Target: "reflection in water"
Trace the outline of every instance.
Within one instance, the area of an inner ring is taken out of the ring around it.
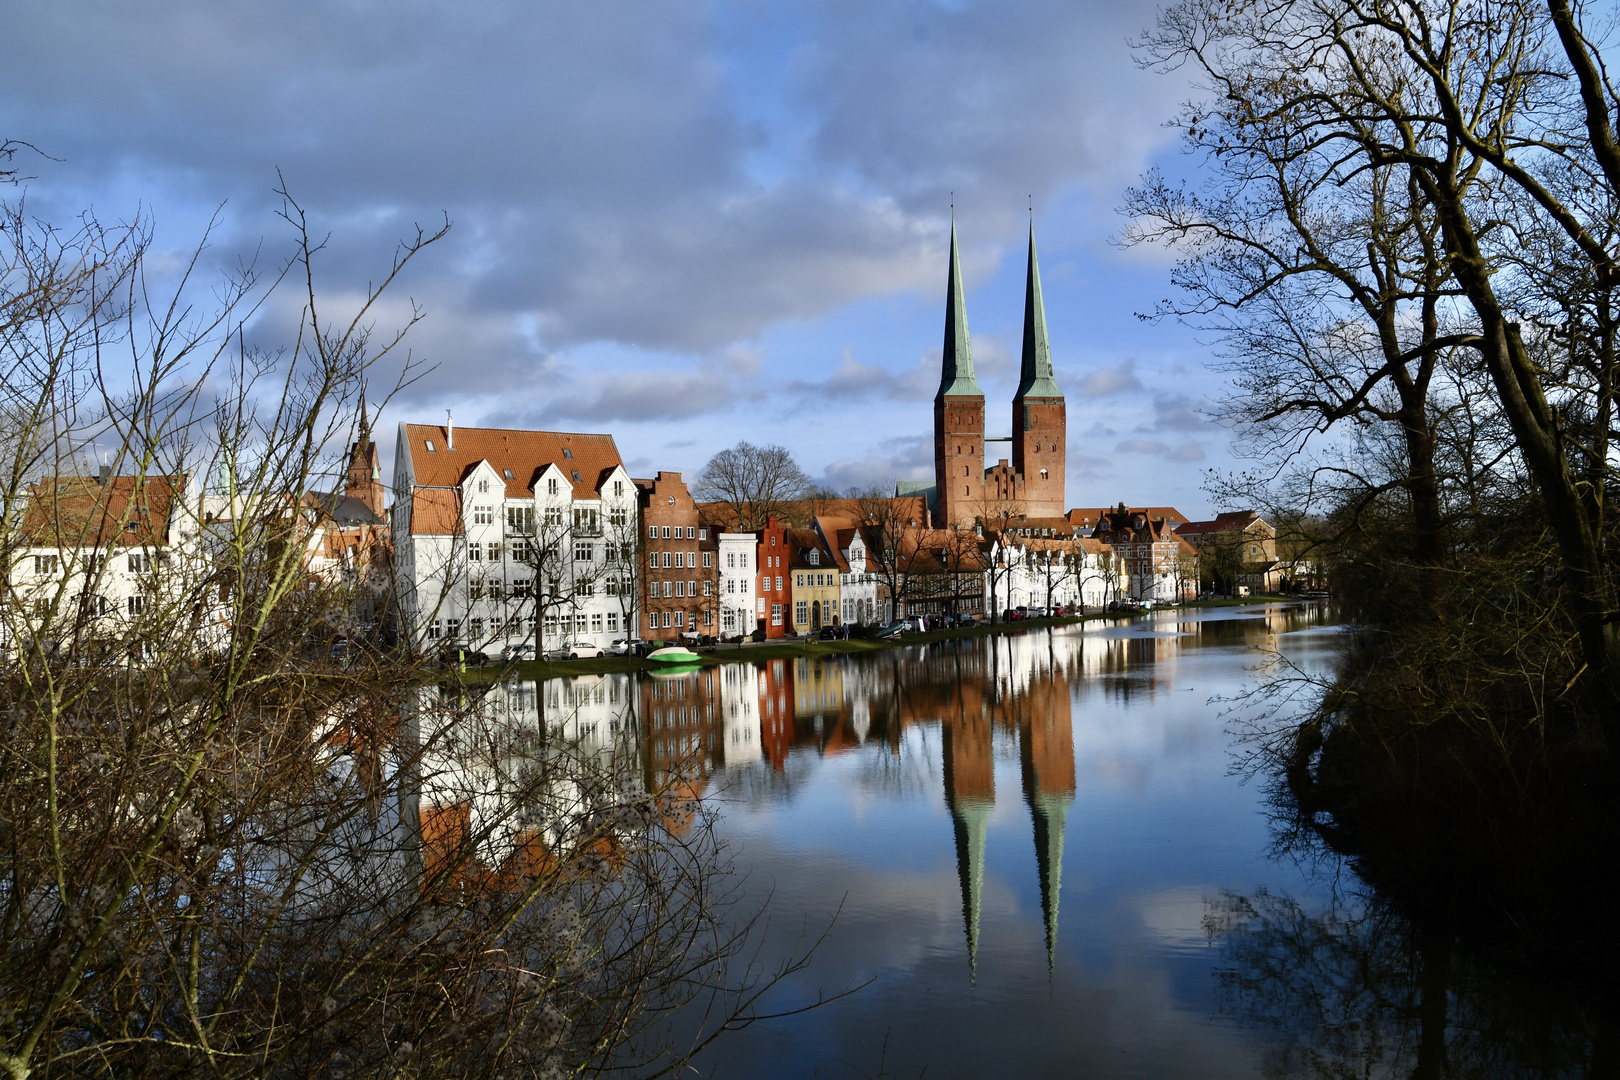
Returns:
[[[1617,1075],[1613,1030],[1604,1017],[1555,994],[1526,986],[1458,948],[1445,936],[1426,933],[1373,896],[1314,915],[1293,899],[1263,891],[1250,895],[1227,894],[1206,901],[1205,923],[1213,941],[1221,946],[1224,963],[1217,974],[1221,1012],[1266,1035],[1270,1043],[1262,1058],[1266,1075],[1297,1077],[1409,1077],[1420,1080],[1460,1077],[1612,1077]]]

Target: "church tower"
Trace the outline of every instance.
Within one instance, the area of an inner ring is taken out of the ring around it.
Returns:
[[[358,438],[352,449],[345,477],[344,494],[360,499],[380,521],[384,520],[384,502],[385,488],[381,481],[378,448],[372,438],[365,400],[362,395]]]
[[[1029,241],[1021,373],[1019,386],[1013,404],[1013,469],[1023,480],[1024,513],[1031,518],[1058,518],[1064,514],[1066,445],[1066,416],[1064,398],[1055,381],[1049,347],[1032,223]]]
[[[971,525],[983,496],[985,411],[984,396],[975,376],[961,281],[956,233],[952,222],[941,382],[934,401],[934,432],[936,475],[936,526],[955,524]]]

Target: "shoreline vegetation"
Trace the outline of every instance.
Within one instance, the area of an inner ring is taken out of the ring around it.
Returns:
[[[1147,615],[1151,612],[1121,613],[1098,611],[1078,615],[981,624],[973,626],[906,634],[890,639],[855,638],[823,641],[811,638],[778,639],[764,643],[727,644],[698,650],[700,660],[680,666],[680,670],[751,661],[853,655],[955,639],[974,638],[1081,624],[1101,620],[1120,620]],[[656,672],[667,667],[642,658],[606,656],[554,661],[492,662],[482,666],[466,665],[463,670],[448,664],[436,670],[440,674],[456,674],[470,684],[516,679],[542,681],[547,679],[611,673]],[[1209,609],[1263,604],[1325,602],[1296,596],[1264,595],[1238,598],[1195,601],[1153,608],[1154,612]]]

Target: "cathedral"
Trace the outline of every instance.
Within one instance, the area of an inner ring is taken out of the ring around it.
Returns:
[[[901,494],[928,494],[936,526],[984,524],[1061,518],[1064,513],[1066,446],[1065,398],[1054,380],[1032,225],[1030,230],[1020,380],[1012,405],[1011,436],[987,436],[985,400],[975,374],[961,280],[956,233],[952,224],[941,379],[934,401],[935,481],[930,492],[927,485],[906,485]],[[988,442],[1012,442],[1010,460],[1002,457],[994,467],[984,467]]]

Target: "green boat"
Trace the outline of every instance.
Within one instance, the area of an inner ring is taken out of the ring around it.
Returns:
[[[702,659],[700,655],[684,647],[675,646],[657,649],[648,654],[646,658],[649,662],[660,664],[691,664],[700,663]]]

